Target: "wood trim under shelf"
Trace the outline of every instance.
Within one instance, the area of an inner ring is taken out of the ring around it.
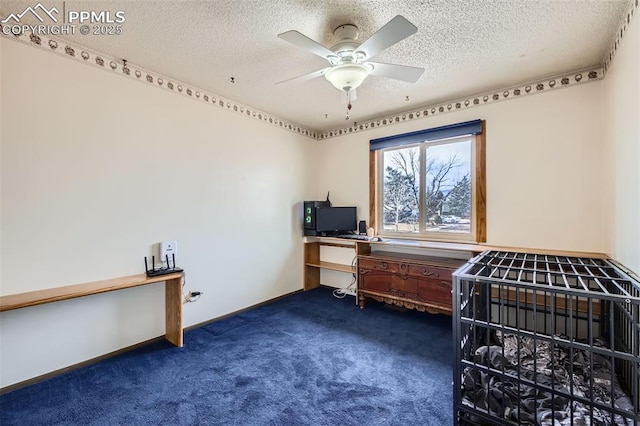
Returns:
[[[378,247],[390,246],[444,251],[467,252],[477,254],[487,250],[498,251],[504,251],[544,255],[555,256],[578,257],[585,257],[605,259],[609,257],[603,253],[562,250],[503,246],[484,244],[461,243],[441,242],[412,239],[389,238],[383,237],[383,241],[369,241],[365,243]]]
[[[306,266],[337,271],[349,273],[356,273],[356,269],[355,266],[348,265],[329,262],[320,261],[318,262],[306,262]]]
[[[319,244],[320,246],[335,247],[350,249],[352,249],[352,250],[356,248],[356,244],[355,243],[349,244],[340,243],[328,242],[320,241]]]

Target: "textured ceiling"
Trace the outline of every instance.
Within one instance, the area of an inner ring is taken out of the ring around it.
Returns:
[[[325,131],[345,126],[346,103],[341,102],[340,92],[322,77],[304,82],[274,83],[327,67],[328,63],[320,57],[277,38],[277,34],[295,29],[329,48],[334,42],[332,31],[341,24],[355,24],[361,31],[362,42],[399,13],[418,27],[417,33],[377,55],[375,61],[423,67],[426,72],[413,84],[370,75],[358,89],[351,115],[351,121],[362,121],[497,89],[509,87],[542,78],[602,65],[630,3],[626,0],[398,0],[294,0],[84,1],[41,1],[47,7],[56,6],[59,10],[124,11],[126,17],[121,35],[60,35],[56,37],[159,73],[315,130]],[[19,1],[3,0],[0,4],[0,14],[4,17],[36,5],[37,1]],[[38,23],[34,17],[25,15],[22,22]]]

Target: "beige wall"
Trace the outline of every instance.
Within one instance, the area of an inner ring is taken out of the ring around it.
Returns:
[[[368,144],[371,139],[475,119],[486,119],[487,136],[487,242],[491,244],[522,247],[603,252],[602,195],[602,80],[544,93],[426,118],[418,121],[365,131],[322,141],[322,146],[316,193],[321,194],[330,189],[335,204],[357,204],[360,218],[368,220]],[[354,115],[357,115],[357,103],[367,101],[359,98],[354,105]]]
[[[1,258],[1,294],[9,294],[140,273],[144,271],[143,256],[152,254],[152,245],[166,239],[177,239],[179,266],[186,269],[186,289],[205,292],[197,303],[185,305],[185,327],[300,289],[302,285],[301,207],[299,202],[312,196],[306,188],[312,172],[307,167],[316,144],[312,140],[269,125],[5,39],[0,39],[1,75]],[[5,386],[164,334],[163,285],[158,285],[0,313],[0,386]]]
[[[606,174],[604,212],[606,243],[606,250],[611,256],[640,276],[640,53],[640,23],[634,21],[628,28],[604,81],[604,108],[605,112],[604,159]]]
[[[152,245],[164,239],[178,239],[180,265],[187,270],[187,289],[205,292],[199,302],[185,306],[186,327],[295,290],[302,287],[302,250],[299,226],[300,200],[324,198],[328,190],[335,205],[358,205],[360,219],[368,219],[368,143],[370,139],[479,118],[487,120],[487,163],[488,243],[513,246],[606,252],[633,270],[640,272],[640,198],[638,33],[635,23],[628,32],[605,80],[316,142],[271,126],[10,41],[0,38],[0,185],[0,294],[9,294],[142,272],[142,256],[152,254]],[[13,311],[0,314],[0,387],[8,385],[143,341],[163,334],[163,292],[161,284]]]

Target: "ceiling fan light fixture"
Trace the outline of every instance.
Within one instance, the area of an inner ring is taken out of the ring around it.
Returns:
[[[333,86],[339,90],[343,90],[347,92],[360,86],[365,79],[369,74],[371,69],[363,65],[354,63],[339,65],[330,69],[325,73],[325,77]]]

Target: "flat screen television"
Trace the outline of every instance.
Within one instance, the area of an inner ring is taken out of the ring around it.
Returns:
[[[336,234],[351,232],[357,230],[357,214],[356,207],[317,207],[315,211],[316,227],[315,231],[319,233]]]

